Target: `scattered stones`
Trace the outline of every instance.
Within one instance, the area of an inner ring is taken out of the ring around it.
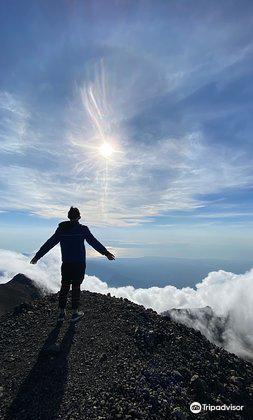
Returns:
[[[231,383],[232,381],[233,383],[238,385],[243,382],[243,378],[235,376],[231,376],[230,379]]]
[[[165,335],[160,331],[154,330],[149,330],[144,328],[136,327],[134,331],[134,335],[136,342],[137,346],[141,348],[146,351],[151,351],[155,349],[158,345],[163,343],[165,339]]]
[[[242,413],[230,411],[229,416],[230,420],[248,420],[252,418],[253,405],[252,398],[253,390],[252,386],[253,366],[231,354],[220,350],[192,329],[160,316],[154,312],[127,300],[85,291],[81,295],[81,306],[86,315],[76,328],[71,328],[68,321],[69,314],[61,327],[55,325],[57,310],[57,295],[50,295],[33,303],[32,309],[25,306],[19,308],[19,316],[5,315],[0,319],[0,370],[1,374],[0,397],[0,420],[52,419],[75,420],[187,420],[195,417],[190,411],[190,404],[195,401],[217,404],[230,404],[234,402],[245,407]],[[227,413],[219,412],[219,420],[225,420]],[[201,414],[199,418],[210,418]]]
[[[172,371],[172,378],[173,376],[175,380],[178,381],[184,381],[184,378],[182,374],[176,370]]]
[[[99,363],[102,363],[107,360],[107,354],[106,353],[102,353],[102,354],[99,359]]]
[[[8,356],[4,359],[8,362],[14,362],[15,361],[15,357],[12,355]]]
[[[19,315],[26,311],[27,311],[32,308],[31,304],[27,303],[28,302],[24,302],[14,308],[13,313],[13,315]]]
[[[173,411],[173,415],[175,420],[187,420],[188,416],[186,416],[186,414],[182,411],[180,407],[176,407]]]
[[[201,395],[201,396],[205,394],[207,388],[205,382],[196,374],[192,376],[190,383],[194,390]]]

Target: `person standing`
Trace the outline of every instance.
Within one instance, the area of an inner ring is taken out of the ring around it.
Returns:
[[[83,311],[79,311],[80,293],[80,287],[85,275],[86,265],[86,254],[84,242],[85,240],[97,251],[101,254],[106,256],[110,260],[115,260],[115,256],[111,253],[93,236],[88,227],[79,223],[81,216],[79,209],[72,206],[68,212],[69,221],[64,221],[59,224],[55,232],[41,247],[29,263],[36,264],[38,260],[57,244],[60,243],[62,259],[61,272],[61,287],[59,295],[59,309],[58,322],[63,322],[66,316],[66,311],[67,297],[72,284],[72,310],[73,312],[71,322],[76,322],[84,315]]]

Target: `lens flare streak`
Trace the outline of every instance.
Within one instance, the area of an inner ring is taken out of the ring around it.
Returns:
[[[111,109],[107,100],[107,89],[106,76],[103,62],[101,60],[98,73],[94,72],[95,76],[95,80],[81,89],[81,95],[82,103],[92,129],[93,135],[91,139],[86,140],[82,147],[88,151],[86,159],[76,165],[76,171],[80,173],[87,164],[94,168],[97,167],[97,172],[101,174],[102,187],[101,192],[101,213],[105,222],[107,218],[106,206],[108,191],[108,182],[109,164],[113,164],[113,160],[114,154],[119,152],[115,148],[115,134],[113,131],[111,123],[112,119],[110,115]],[[101,171],[101,164],[103,168]]]

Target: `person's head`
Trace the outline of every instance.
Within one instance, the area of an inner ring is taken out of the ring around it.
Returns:
[[[81,217],[79,209],[75,207],[71,207],[69,211],[68,212],[68,218],[72,221],[79,220]]]

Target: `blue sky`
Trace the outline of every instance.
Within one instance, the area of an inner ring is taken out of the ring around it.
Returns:
[[[1,247],[26,252],[35,250],[54,230],[57,223],[64,218],[70,205],[79,206],[87,224],[120,256],[157,255],[196,258],[251,258],[253,226],[252,194],[253,176],[252,109],[253,44],[252,37],[253,6],[251,1],[84,1],[44,1],[2,2],[0,17],[1,39],[0,92],[0,178],[1,202],[0,209]],[[111,146],[113,153],[107,160],[100,154],[100,146],[105,143]]]

